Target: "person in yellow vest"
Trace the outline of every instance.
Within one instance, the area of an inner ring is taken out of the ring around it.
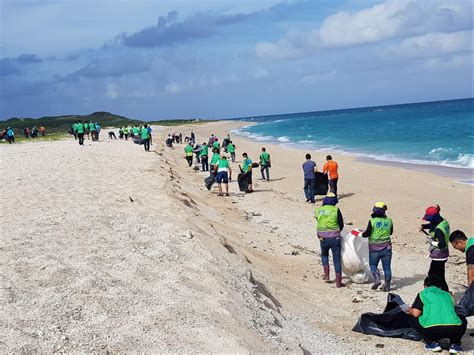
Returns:
[[[450,234],[449,240],[452,246],[456,249],[466,254],[467,276],[467,286],[470,287],[474,279],[474,237],[467,238],[465,234],[461,230],[457,230]]]
[[[449,292],[442,290],[444,280],[440,279],[437,275],[433,274],[424,280],[424,290],[419,293],[411,306],[404,304],[400,305],[401,309],[410,315],[409,321],[413,328],[427,340],[425,349],[434,352],[441,352],[442,348],[439,344],[439,339],[450,339],[450,345],[449,354],[455,354],[461,352],[461,340],[467,328],[467,322],[465,317],[456,314],[454,301],[452,296]]]
[[[429,222],[428,224],[422,224],[420,230],[423,231],[428,228],[429,232],[427,240],[429,245],[429,255],[431,259],[430,268],[428,272],[428,276],[435,274],[444,282],[442,288],[445,292],[450,290],[445,280],[445,266],[449,256],[449,251],[448,246],[449,242],[450,228],[449,224],[440,214],[440,209],[439,204],[435,206],[429,206],[426,210],[423,220]]]
[[[393,224],[392,219],[386,216],[387,206],[384,202],[376,202],[372,210],[372,214],[367,226],[366,230],[362,232],[354,230],[350,233],[360,237],[369,238],[368,242],[369,252],[369,264],[373,280],[372,290],[376,290],[381,284],[380,272],[378,271],[378,265],[381,260],[384,273],[385,284],[381,287],[383,291],[388,292],[391,290],[391,280],[392,276],[391,269],[392,250],[391,237],[393,233]]]
[[[336,287],[339,288],[345,286],[342,282],[341,248],[341,232],[344,226],[343,218],[340,210],[336,206],[338,199],[333,193],[329,193],[323,200],[322,207],[315,209],[315,217],[317,221],[317,235],[320,241],[321,255],[324,275],[323,280],[329,283],[330,279],[329,253],[330,249],[332,253],[336,277]]]

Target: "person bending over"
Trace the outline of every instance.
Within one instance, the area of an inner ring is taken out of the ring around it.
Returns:
[[[461,344],[461,340],[466,330],[467,324],[466,318],[456,314],[454,301],[452,295],[442,289],[444,281],[436,275],[432,275],[425,278],[424,283],[424,290],[419,293],[411,306],[404,304],[400,306],[402,310],[410,315],[409,320],[413,328],[424,337],[426,342],[425,349],[435,352],[443,351],[439,344],[439,340],[446,338],[450,340],[450,348],[449,352],[453,354],[462,351]]]

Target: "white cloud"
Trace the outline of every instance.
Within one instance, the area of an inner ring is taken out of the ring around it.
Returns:
[[[448,32],[467,29],[472,26],[471,1],[423,0],[388,0],[388,1],[354,13],[340,12],[327,18],[323,23],[320,30],[320,37],[323,45],[332,47],[357,45],[376,42],[391,38],[423,34],[431,32]]]
[[[386,51],[387,56],[407,57],[414,58],[426,57],[471,51],[473,48],[473,33],[470,31],[459,31],[461,32],[445,33],[430,33],[422,36],[418,36],[405,39],[400,44],[389,47]]]
[[[319,49],[326,48],[346,47],[381,42],[388,39],[421,36],[433,32],[455,32],[472,29],[472,6],[469,0],[450,1],[446,0],[388,0],[383,3],[355,12],[339,12],[326,18],[319,29],[301,31],[293,29],[289,31],[285,37],[273,43],[269,42],[261,42],[256,45],[256,55],[261,58],[282,59],[298,57],[313,53]]]

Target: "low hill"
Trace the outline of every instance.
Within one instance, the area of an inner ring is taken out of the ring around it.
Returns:
[[[77,120],[98,122],[103,127],[118,127],[127,125],[142,124],[144,123],[162,125],[177,125],[195,122],[198,120],[187,119],[165,120],[146,122],[141,120],[133,119],[107,112],[95,112],[88,115],[75,115],[53,116],[47,116],[35,119],[33,118],[11,118],[5,121],[0,121],[0,129],[11,127],[15,130],[21,130],[26,127],[30,128],[44,126],[49,133],[60,132],[67,132],[73,123]]]

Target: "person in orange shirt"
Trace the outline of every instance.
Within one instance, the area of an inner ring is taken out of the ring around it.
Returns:
[[[333,161],[331,155],[327,155],[326,160],[327,161],[323,167],[323,173],[328,175],[328,182],[329,188],[332,193],[337,196],[337,184],[339,176],[338,175],[338,166],[337,162]]]

